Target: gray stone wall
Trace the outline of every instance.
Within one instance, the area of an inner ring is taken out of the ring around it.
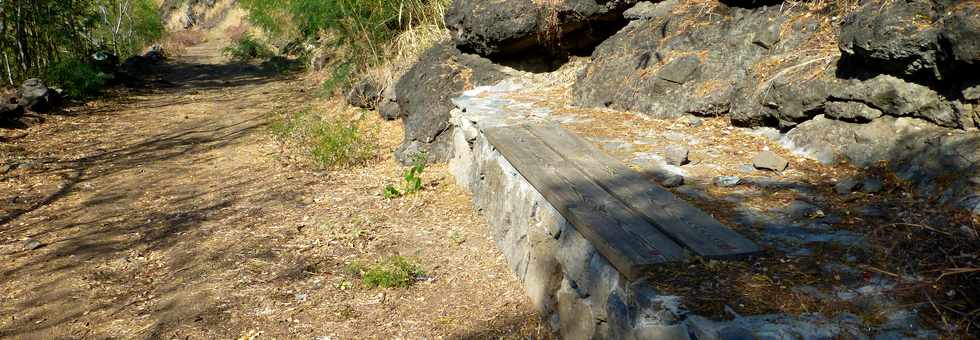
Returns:
[[[473,123],[457,116],[453,118],[455,127],[453,136],[454,156],[450,161],[450,169],[459,184],[473,193],[475,205],[489,220],[490,231],[514,273],[523,283],[533,304],[550,325],[566,339],[688,339],[688,332],[679,315],[679,298],[671,296],[659,296],[644,282],[630,283],[530,185],[510,163],[494,149]]]

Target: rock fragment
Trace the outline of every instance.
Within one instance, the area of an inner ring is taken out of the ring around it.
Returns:
[[[668,165],[681,166],[689,163],[689,155],[690,151],[687,146],[679,145],[671,145],[666,148],[665,153],[665,159]]]
[[[789,164],[787,160],[771,151],[764,151],[755,155],[752,160],[754,167],[758,169],[777,171],[782,171],[786,169]]]
[[[741,182],[741,178],[734,176],[718,176],[713,181],[716,186],[723,187],[733,187],[737,185]]]

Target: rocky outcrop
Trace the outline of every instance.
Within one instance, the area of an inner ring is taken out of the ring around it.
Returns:
[[[460,50],[499,60],[516,59],[518,65],[528,69],[543,70],[557,67],[553,60],[570,54],[589,53],[593,47],[626,24],[621,14],[637,0],[577,0],[555,1],[515,0],[502,4],[498,1],[478,0],[456,0],[448,10],[445,19],[454,41]],[[528,60],[537,57],[541,60]]]
[[[941,14],[939,6],[932,1],[891,1],[886,4],[878,4],[868,1],[858,10],[847,16],[841,26],[840,45],[844,58],[853,58],[859,64],[878,73],[895,74],[905,78],[936,79],[943,79],[941,67],[943,55],[939,43],[940,28],[938,24]]]
[[[919,196],[937,198],[941,203],[960,205],[971,210],[975,208],[966,206],[970,198],[980,194],[980,184],[971,182],[970,176],[963,174],[976,174],[980,169],[980,134],[967,132],[952,132],[923,120],[911,118],[882,117],[865,124],[852,123],[827,118],[821,115],[800,125],[785,135],[783,142],[790,148],[827,164],[846,162],[862,167],[868,167],[884,164],[900,178],[912,184]]]
[[[750,95],[755,99],[775,79],[765,79],[754,73],[758,66],[770,56],[789,53],[806,41],[820,28],[815,20],[805,19],[790,21],[791,11],[783,11],[775,7],[763,7],[752,9],[713,4],[712,15],[697,14],[705,9],[679,1],[665,1],[654,5],[647,4],[627,12],[630,17],[638,19],[600,45],[593,54],[592,61],[573,86],[575,101],[581,105],[643,112],[658,117],[673,117],[688,113],[703,115],[718,115],[730,112],[736,99]],[[795,99],[800,96],[786,93]],[[795,32],[783,34],[783,30]]]
[[[839,61],[826,37],[833,37],[837,29],[832,6],[819,11],[771,6],[772,1],[729,1],[697,7],[677,0],[639,4],[624,13],[632,21],[627,27],[600,45],[594,53],[592,61],[573,86],[576,103],[581,105],[643,112],[656,117],[673,117],[687,113],[701,115],[729,115],[737,126],[772,126],[789,129],[820,114],[852,122],[867,122],[882,116],[917,117],[947,128],[972,128],[975,124],[972,105],[980,95],[977,67],[980,23],[976,2],[910,0],[906,1],[866,1],[839,23],[840,34],[836,44],[842,55]]]
[[[949,15],[944,20],[944,24],[940,34],[943,43],[948,44],[950,54],[953,60],[962,64],[973,66],[980,66],[980,3],[973,1],[963,1],[951,7],[948,11]]]
[[[855,82],[851,85],[837,88],[835,92],[830,95],[830,100],[842,100],[856,102],[864,104],[892,116],[900,117],[909,116],[925,119],[941,126],[956,128],[960,126],[960,122],[957,112],[953,109],[953,105],[936,92],[924,86],[907,82],[895,77],[887,75],[881,75],[866,81]]]
[[[395,86],[396,95],[405,129],[404,141],[395,153],[396,159],[405,164],[410,164],[414,155],[420,153],[426,153],[428,161],[437,162],[446,161],[451,155],[449,114],[453,106],[450,99],[459,95],[465,90],[476,86],[490,84],[503,79],[508,71],[486,59],[473,55],[462,53],[449,43],[440,43],[428,49]]]

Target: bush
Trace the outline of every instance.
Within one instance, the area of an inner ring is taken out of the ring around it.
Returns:
[[[289,117],[285,117],[274,120],[269,127],[273,134],[285,142],[296,144],[308,154],[316,165],[326,168],[346,168],[364,165],[377,158],[379,147],[376,142],[374,130],[362,128],[357,122],[338,118],[330,119],[322,119],[308,110],[297,113]]]
[[[85,98],[97,95],[105,88],[108,82],[112,79],[112,75],[107,74],[100,71],[93,65],[74,59],[59,62],[49,66],[46,77],[48,84],[63,89],[68,96],[75,98]]]
[[[245,63],[258,59],[266,59],[271,57],[275,54],[267,47],[249,34],[244,34],[241,38],[235,40],[233,44],[227,47],[223,51],[223,53],[235,61]]]

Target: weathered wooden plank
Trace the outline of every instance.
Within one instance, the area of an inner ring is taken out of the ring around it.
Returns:
[[[577,230],[624,275],[632,279],[638,277],[652,265],[683,260],[685,256],[681,247],[586,176],[524,127],[490,128],[484,131],[490,142]]]
[[[629,168],[600,150],[592,144],[571,132],[555,125],[528,126],[529,131],[540,138],[550,147],[614,196],[644,216],[653,224],[677,242],[689,248],[700,256],[711,258],[724,258],[756,253],[761,250],[756,244],[724,225],[703,211],[678,198],[668,191],[653,183],[643,175]]]

